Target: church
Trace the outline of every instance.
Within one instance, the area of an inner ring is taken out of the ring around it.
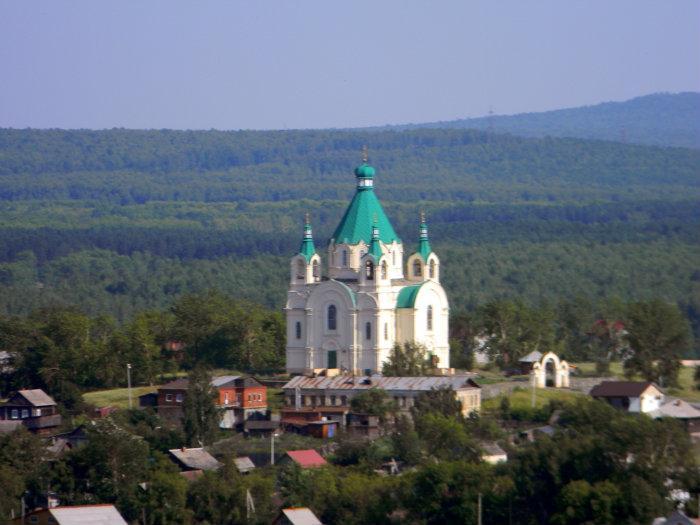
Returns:
[[[335,373],[369,374],[380,373],[395,343],[415,342],[423,345],[438,368],[449,369],[449,346],[448,337],[449,307],[447,297],[440,283],[440,260],[431,249],[425,217],[421,215],[415,248],[404,262],[404,244],[395,232],[374,191],[375,169],[369,165],[365,154],[364,163],[355,169],[356,192],[328,244],[325,265],[327,271],[323,272],[324,261],[316,249],[308,216],[305,221],[303,237],[299,251],[290,261],[290,283],[285,311],[287,322],[286,368],[290,374],[310,374],[326,370],[328,375]]]

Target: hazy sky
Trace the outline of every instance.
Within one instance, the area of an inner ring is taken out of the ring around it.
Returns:
[[[486,114],[491,106],[499,114],[546,110],[628,98],[659,91],[700,91],[700,2],[696,0],[442,1],[330,1],[190,1],[0,0],[0,127],[127,128],[283,128],[344,127],[443,120]]]

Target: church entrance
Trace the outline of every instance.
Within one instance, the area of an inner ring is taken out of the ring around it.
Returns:
[[[337,351],[333,350],[327,352],[327,368],[332,369],[338,368],[337,367]]]

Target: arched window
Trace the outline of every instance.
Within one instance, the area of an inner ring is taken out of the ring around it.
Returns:
[[[337,330],[337,310],[335,305],[330,305],[327,310],[327,324],[328,330]]]
[[[298,260],[296,266],[296,278],[302,281],[305,277],[305,266],[303,261],[302,260]]]
[[[314,260],[313,263],[312,270],[312,274],[315,280],[319,280],[320,276],[320,270],[318,260]]]
[[[416,258],[413,263],[413,272],[414,276],[421,276],[422,274],[422,269],[420,259]]]
[[[371,340],[372,336],[372,326],[371,322],[366,322],[365,327],[365,337],[367,340]]]
[[[347,267],[348,265],[348,259],[347,252],[348,251],[344,250],[342,252],[342,265],[343,267]]]
[[[429,277],[431,278],[435,278],[435,273],[436,267],[435,260],[431,260],[429,266]]]
[[[427,308],[427,330],[430,331],[433,329],[433,308],[430,304]]]
[[[389,334],[388,323],[385,323],[384,326],[384,339],[387,340],[388,340]]]
[[[374,278],[374,265],[372,261],[368,260],[367,260],[365,264],[365,271],[366,279],[369,280],[373,280]]]
[[[297,321],[295,325],[295,331],[296,339],[301,339],[302,331],[301,322]]]
[[[386,261],[382,261],[381,266],[381,279],[387,279],[388,275],[388,270]]]

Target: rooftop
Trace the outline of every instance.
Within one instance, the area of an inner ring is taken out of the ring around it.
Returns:
[[[305,507],[299,508],[290,508],[282,509],[282,513],[289,522],[294,525],[322,525],[322,523],[309,508]]]
[[[39,389],[33,389],[29,390],[20,390],[16,393],[25,398],[28,402],[34,406],[55,406],[56,402],[47,394],[43,390]]]
[[[649,413],[648,415],[653,418],[666,417],[670,417],[680,419],[693,419],[700,418],[700,410],[683,400],[679,399],[674,399],[664,404],[658,409]]]
[[[590,395],[594,397],[640,397],[650,386],[660,390],[654,383],[650,382],[620,381],[603,381],[603,382],[593,387],[590,392]]]
[[[110,504],[103,504],[101,505],[90,505],[74,506],[56,507],[47,510],[59,525],[127,525],[127,523],[114,506]]]
[[[181,448],[169,450],[169,453],[182,465],[187,468],[194,470],[217,470],[221,465],[217,460],[202,448],[187,448],[183,447]]]
[[[303,450],[287,451],[286,454],[290,459],[303,468],[307,468],[318,467],[327,465],[326,461],[315,449],[309,449],[307,450]]]
[[[332,377],[321,376],[317,377],[309,377],[300,375],[292,378],[283,388],[288,390],[297,388],[304,389],[356,390],[367,390],[371,388],[378,388],[390,391],[426,391],[436,388],[450,386],[456,390],[468,388],[480,388],[478,384],[474,382],[471,375],[399,377],[369,376],[355,376],[343,375]]]

